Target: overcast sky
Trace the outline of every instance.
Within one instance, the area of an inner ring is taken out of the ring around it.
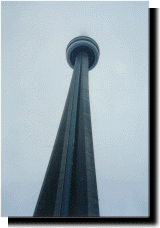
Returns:
[[[79,35],[87,35],[94,39],[100,47],[100,57],[97,66],[89,72],[89,86],[92,126],[98,193],[100,212],[100,216],[148,216],[148,161],[148,37],[148,12],[149,2],[2,2],[1,6],[2,22],[2,35],[1,39],[2,49],[2,138],[2,176],[1,180],[2,186],[2,216],[32,216],[35,208],[56,136],[68,91],[73,70],[67,64],[65,51],[70,40]]]

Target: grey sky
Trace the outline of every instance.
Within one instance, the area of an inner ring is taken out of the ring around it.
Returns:
[[[65,53],[68,42],[75,37],[81,35],[88,35],[97,42],[100,48],[100,57],[97,66],[89,72],[89,82],[92,125],[95,160],[99,202],[101,216],[148,216],[148,103],[148,12],[149,2],[2,2],[2,78],[2,181],[2,216],[32,216],[34,211],[35,207],[49,160],[63,110],[73,70],[67,64]]]

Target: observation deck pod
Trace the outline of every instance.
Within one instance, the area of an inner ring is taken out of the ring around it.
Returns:
[[[91,38],[86,36],[80,36],[75,38],[70,41],[67,47],[66,52],[67,61],[69,65],[73,70],[74,67],[76,58],[78,54],[83,52],[87,53],[89,61],[89,70],[93,69],[96,65],[98,61],[100,53],[99,47],[97,43]]]

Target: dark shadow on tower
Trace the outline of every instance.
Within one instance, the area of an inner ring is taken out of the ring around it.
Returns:
[[[68,63],[74,70],[69,90],[64,109],[54,146],[43,183],[33,217],[69,217],[67,216],[76,217],[99,217],[99,210],[97,189],[94,158],[92,134],[89,97],[88,75],[88,71],[92,69],[97,64],[99,56],[99,48],[96,42],[91,38],[84,36],[76,37],[68,44],[66,52]]]

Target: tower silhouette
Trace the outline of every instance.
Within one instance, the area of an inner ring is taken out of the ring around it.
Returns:
[[[84,36],[74,38],[69,43],[66,50],[67,61],[70,66],[74,69],[67,98],[58,131],[51,156],[45,176],[34,213],[33,217],[69,217],[67,216],[76,217],[99,217],[99,210],[97,188],[95,169],[92,134],[89,96],[88,75],[88,71],[94,68],[98,61],[99,57],[99,48],[97,43],[91,38]]]

